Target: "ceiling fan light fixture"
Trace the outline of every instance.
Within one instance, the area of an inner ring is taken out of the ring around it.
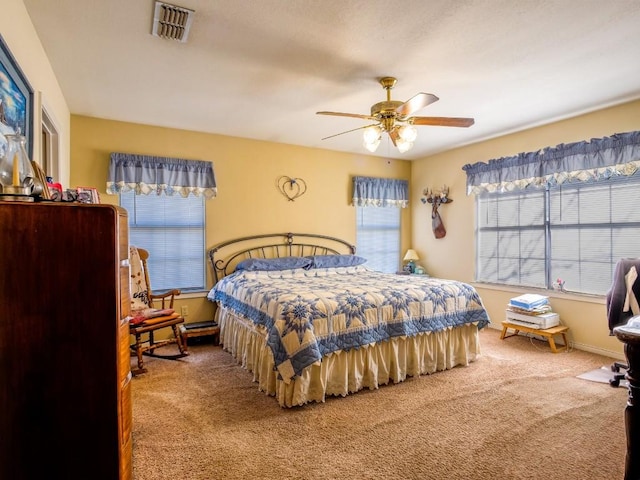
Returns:
[[[404,153],[410,150],[413,146],[413,142],[409,142],[401,138],[400,138],[396,141],[396,145],[400,153]]]
[[[406,142],[412,143],[416,140],[417,136],[417,129],[412,125],[404,125],[398,128],[398,134],[401,139]]]
[[[371,125],[373,126],[366,127],[363,132],[363,143],[365,147],[368,151],[372,153],[376,151],[381,141],[381,137],[382,129],[376,125]]]
[[[363,132],[363,137],[365,144],[370,143],[374,143],[380,140],[381,134],[381,128],[376,125],[366,127]]]
[[[365,148],[370,152],[373,153],[376,151],[381,141],[380,137],[379,137],[373,141],[368,141],[365,139],[363,143]]]

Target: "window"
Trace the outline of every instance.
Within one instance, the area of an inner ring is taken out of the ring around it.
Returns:
[[[206,283],[204,200],[216,197],[217,190],[212,162],[206,161],[113,152],[110,156],[106,193],[119,194],[121,204],[129,213],[129,236],[130,244],[145,248],[150,252],[149,267],[154,277],[150,279],[154,290],[177,288],[183,292],[204,291]]]
[[[190,195],[186,198],[179,195],[136,195],[132,191],[120,194],[120,204],[129,212],[129,244],[147,249],[150,253],[149,270],[152,275],[151,284],[154,291],[178,288],[184,293],[205,290],[206,276],[204,197]]]
[[[484,193],[476,197],[477,218],[476,243],[476,279],[480,281],[528,287],[552,288],[557,278],[564,280],[566,290],[590,294],[605,294],[610,287],[616,263],[619,259],[640,257],[640,208],[640,178],[635,176],[620,176],[602,182],[565,184],[538,190],[523,190],[513,193]]]
[[[383,272],[395,273],[398,269],[400,254],[400,221],[401,209],[396,207],[388,207],[358,206],[356,211],[357,219],[356,246],[356,253],[367,259],[366,267]]]
[[[408,204],[408,180],[355,176],[353,180],[353,204],[356,208],[357,229],[356,234],[356,252],[361,256],[367,259],[367,266],[375,270],[388,273],[397,272],[400,255],[400,208],[405,208]]]

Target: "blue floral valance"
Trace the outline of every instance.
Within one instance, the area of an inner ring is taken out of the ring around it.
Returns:
[[[408,206],[408,181],[404,180],[355,176],[353,179],[353,197],[352,202],[354,206],[396,207],[404,208]]]
[[[567,182],[593,182],[621,175],[627,176],[636,174],[640,167],[640,131],[615,134],[609,137],[568,144],[562,144],[535,152],[521,153],[512,157],[508,157],[465,165],[463,169],[467,175],[467,194],[485,192],[510,191],[534,187],[542,187],[548,184],[561,184]]]
[[[163,192],[170,196],[177,193],[186,198],[190,194],[197,196],[203,195],[207,200],[218,195],[212,162],[120,153],[111,153],[107,182],[107,194],[117,194],[134,190],[136,194],[147,195],[154,192],[159,195]]]

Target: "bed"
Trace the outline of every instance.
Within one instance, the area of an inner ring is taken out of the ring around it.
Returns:
[[[489,323],[488,315],[477,292],[468,284],[452,280],[431,278],[425,275],[401,275],[376,272],[368,267],[365,260],[355,254],[355,248],[344,240],[324,235],[287,233],[244,237],[219,244],[209,250],[209,258],[214,274],[215,284],[206,297],[216,304],[216,319],[220,326],[220,344],[245,368],[251,372],[260,390],[276,397],[281,407],[291,407],[313,402],[324,402],[328,396],[345,396],[365,388],[376,389],[381,385],[402,382],[409,376],[423,375],[467,365],[479,355],[478,331]]]

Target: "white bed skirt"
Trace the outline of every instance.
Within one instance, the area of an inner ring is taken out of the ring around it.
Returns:
[[[474,361],[479,353],[478,329],[476,324],[468,324],[435,332],[422,333],[414,337],[399,337],[347,351],[339,351],[325,356],[322,361],[306,367],[301,375],[287,382],[277,378],[272,352],[265,342],[266,333],[265,329],[218,306],[216,317],[221,328],[220,341],[224,348],[245,368],[253,373],[253,378],[258,384],[259,389],[276,398],[282,407],[292,407],[314,401],[324,403],[326,396],[345,396],[365,388],[377,389],[379,385],[402,382],[408,376],[415,376],[450,369],[456,366],[465,366]]]

